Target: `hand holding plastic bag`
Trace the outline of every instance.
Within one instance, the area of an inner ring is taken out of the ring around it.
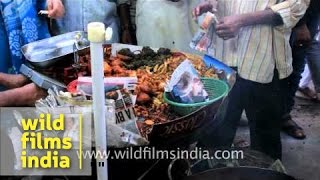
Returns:
[[[214,43],[215,26],[218,22],[218,21],[215,15],[209,12],[207,12],[204,17],[199,18],[198,22],[200,26],[200,27],[194,36],[191,42],[190,43],[190,47],[193,49],[210,54],[214,54],[214,47],[215,41]]]

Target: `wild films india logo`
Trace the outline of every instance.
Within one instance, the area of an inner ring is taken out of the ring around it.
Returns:
[[[13,174],[1,171],[1,175],[80,175],[91,175],[91,171],[90,162],[85,161],[81,156],[77,156],[78,153],[82,153],[83,150],[91,149],[91,134],[87,139],[87,143],[82,142],[84,138],[83,131],[85,126],[90,129],[91,125],[83,125],[83,118],[82,114],[56,114],[42,113],[35,117],[23,117],[17,122],[21,126],[17,128],[13,127],[10,131],[11,132],[10,137],[14,148],[15,158],[15,170]],[[86,120],[91,122],[91,119]],[[14,130],[19,129],[19,132]]]
[[[65,131],[65,121],[64,114],[60,114],[58,119],[51,120],[51,114],[40,114],[39,119],[22,119],[22,128],[24,131],[21,138],[22,147],[21,160],[22,164],[22,168],[61,168],[63,169],[70,168],[70,157],[63,155],[59,155],[59,150],[71,150],[72,146],[73,146],[71,137],[46,137],[43,131]],[[27,156],[27,152],[28,144],[31,150],[41,150],[46,151],[46,155],[31,155]]]

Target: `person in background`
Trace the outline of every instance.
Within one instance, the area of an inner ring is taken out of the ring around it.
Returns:
[[[52,18],[58,18],[63,16],[64,12],[64,8],[60,0],[25,0],[21,1],[13,0],[7,0],[5,1],[0,1],[0,48],[1,52],[0,61],[0,85],[2,89],[0,92],[0,107],[5,106],[13,106],[34,105],[34,102],[45,95],[45,92],[43,91],[33,83],[29,82],[26,77],[19,75],[20,66],[25,62],[25,60],[21,52],[21,47],[26,44],[45,38],[50,37],[46,19],[38,17],[38,11],[48,9],[48,16]]]
[[[198,27],[196,23],[193,19],[191,13],[192,9],[202,0],[169,0],[157,1],[141,0],[137,0],[136,9],[136,28],[137,44],[140,46],[148,46],[157,48],[161,47],[173,49],[185,52],[194,53],[199,53],[189,47],[189,43],[191,42],[192,38]]]
[[[69,32],[76,31],[87,31],[87,25],[91,22],[103,22],[106,27],[111,27],[113,30],[113,35],[110,41],[112,43],[119,42],[119,19],[117,13],[117,7],[116,3],[106,0],[64,0],[63,2],[65,9],[65,14],[63,18],[56,20],[53,24],[52,31],[54,35],[57,35]]]
[[[293,29],[293,32],[291,38],[291,42],[293,61],[293,73],[289,77],[287,82],[283,86],[285,96],[284,112],[282,118],[283,125],[282,129],[289,135],[295,138],[300,139],[304,139],[306,136],[303,130],[297,123],[292,120],[290,113],[294,105],[294,97],[296,92],[297,92],[302,73],[304,69],[306,59],[312,73],[312,78],[314,82],[316,89],[319,94],[320,90],[320,49],[320,42],[315,40],[314,36],[316,35],[320,20],[320,0],[311,0],[310,5],[305,15]],[[305,93],[309,94],[310,98],[316,99],[317,97],[310,92],[309,89],[304,89]]]
[[[283,96],[281,88],[281,81],[285,80],[292,72],[292,56],[289,41],[291,30],[304,14],[310,1],[299,0],[297,1],[283,1],[255,0],[251,1],[233,0],[218,0],[216,16],[218,17],[219,22],[216,26],[215,47],[215,54],[211,55],[221,60],[228,65],[236,68],[238,73],[236,82],[221,106],[211,127],[202,130],[203,136],[201,144],[208,147],[230,147],[234,139],[237,127],[241,117],[242,111],[245,110],[249,121],[250,130],[251,148],[264,153],[275,159],[281,159],[281,141],[280,137]],[[196,17],[212,9],[212,4],[206,2],[201,4],[194,9],[193,14]]]
[[[301,75],[301,79],[299,83],[299,87],[297,93],[296,92],[296,97],[299,97],[304,98],[308,100],[317,101],[318,99],[317,94],[314,89],[313,91],[314,83],[313,85],[311,74],[309,69],[308,64],[306,64],[303,72]]]
[[[136,14],[136,6],[137,0],[119,0],[117,1],[118,7],[118,12],[120,19],[120,35],[121,37],[120,42],[126,44],[130,44],[137,45],[136,32],[136,20],[135,22]]]

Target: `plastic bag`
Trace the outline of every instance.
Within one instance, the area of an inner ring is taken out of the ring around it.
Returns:
[[[112,94],[107,94],[106,107],[106,117],[108,146],[117,147],[115,148],[125,147],[145,145],[149,143],[146,139],[141,136],[136,126],[136,116],[134,110],[134,104],[132,100],[131,95],[127,90],[123,89],[112,92],[108,92]],[[84,137],[83,142],[86,144],[91,144],[91,142],[87,142],[90,138],[94,144],[95,136],[94,136],[92,101],[86,100],[79,100],[79,97],[72,97],[69,93],[57,92],[49,89],[48,94],[49,94],[45,99],[39,100],[36,104],[37,111],[40,113],[65,114],[69,114],[69,117],[73,115],[82,114],[83,118],[83,123],[85,123],[83,126],[84,129],[91,129],[83,133]],[[91,126],[87,124],[88,120],[91,120]],[[61,102],[59,103],[51,103],[53,102]],[[73,133],[69,132],[68,135]]]
[[[172,75],[171,79],[166,89],[167,92],[170,92],[173,98],[176,102],[185,103],[195,103],[207,101],[209,100],[208,95],[208,94],[204,88],[204,86],[196,70],[193,66],[191,62],[189,60],[185,60],[178,66]]]
[[[190,47],[193,49],[198,50],[198,51],[210,54],[214,54],[214,39],[215,29],[215,25],[218,21],[215,15],[210,12],[207,12],[203,18],[204,19],[200,18],[199,19],[198,21],[200,26],[198,30],[195,34],[190,43]]]

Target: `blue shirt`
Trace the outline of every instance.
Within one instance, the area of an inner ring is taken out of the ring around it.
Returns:
[[[46,19],[42,18],[39,18],[38,13],[39,10],[45,9],[46,0],[2,0],[0,3],[0,35],[1,33],[0,42],[0,48],[3,55],[0,56],[0,71],[7,73],[19,73],[20,66],[25,60],[23,56],[21,51],[21,47],[26,44],[42,39],[50,37],[49,33]]]
[[[75,31],[87,31],[87,24],[91,22],[103,22],[107,27],[111,27],[113,30],[113,36],[110,42],[119,42],[119,19],[117,13],[117,8],[116,3],[105,0],[65,0],[63,1],[65,8],[65,16],[61,19],[57,20],[55,25],[54,30],[56,34],[60,34]]]

